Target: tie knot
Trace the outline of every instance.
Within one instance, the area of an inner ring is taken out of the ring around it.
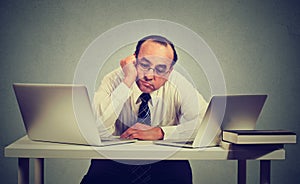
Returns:
[[[142,93],[140,96],[140,100],[141,98],[142,102],[147,103],[151,98],[150,94],[148,93]]]

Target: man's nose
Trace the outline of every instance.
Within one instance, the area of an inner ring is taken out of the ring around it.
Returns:
[[[155,75],[155,73],[154,69],[150,68],[149,70],[145,72],[145,77],[147,80],[151,80],[154,79]]]

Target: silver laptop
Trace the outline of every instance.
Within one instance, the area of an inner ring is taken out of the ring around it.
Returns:
[[[211,99],[203,119],[201,123],[196,127],[194,133],[188,138],[181,140],[170,139],[157,141],[153,141],[156,144],[174,146],[194,148],[214,146],[218,146],[222,139],[221,134],[223,130],[250,130],[255,129],[256,123],[267,97],[267,95],[228,95],[226,96],[213,96]]]
[[[14,83],[13,87],[28,137],[32,140],[62,143],[82,144],[85,145],[101,146],[134,142],[136,140],[126,140],[114,138],[111,139],[107,138],[104,140],[99,137],[97,128],[95,115],[91,106],[89,96],[86,87],[82,85],[48,84],[30,84]]]

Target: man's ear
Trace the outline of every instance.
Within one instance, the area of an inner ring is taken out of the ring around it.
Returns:
[[[172,65],[169,70],[170,72],[168,73],[171,73],[172,72],[174,68],[173,65]]]
[[[169,70],[167,76],[166,74],[166,78],[167,80],[169,76],[173,70],[173,66],[171,66]]]

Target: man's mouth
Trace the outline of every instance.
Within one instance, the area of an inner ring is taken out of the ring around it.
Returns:
[[[154,89],[154,87],[151,83],[141,80],[138,81],[144,86],[151,89]]]

